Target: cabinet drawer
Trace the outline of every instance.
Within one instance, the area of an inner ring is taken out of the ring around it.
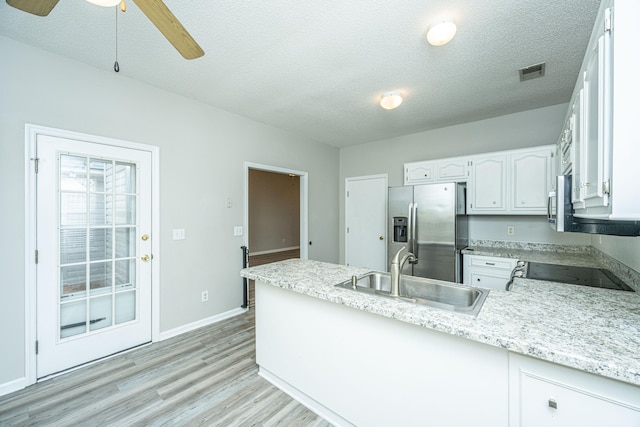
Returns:
[[[574,384],[556,381],[552,379],[530,375],[522,375],[520,402],[521,406],[519,425],[523,427],[532,426],[614,426],[619,427],[640,425],[640,408],[632,405],[615,400],[588,389],[583,388]]]
[[[487,267],[492,269],[497,274],[501,269],[507,272],[506,278],[508,278],[510,273],[516,265],[517,260],[508,258],[490,257],[485,256],[472,255],[470,258],[470,267]]]
[[[480,287],[490,289],[494,289],[505,290],[507,284],[509,280],[509,274],[507,273],[504,277],[500,277],[496,274],[492,272],[471,272],[471,283],[468,284],[475,287]]]

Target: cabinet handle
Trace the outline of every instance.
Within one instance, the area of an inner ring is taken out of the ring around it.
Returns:
[[[557,409],[557,403],[555,399],[551,398],[548,401],[548,405],[550,408]]]
[[[485,262],[485,265],[491,265],[492,266],[496,264],[492,262],[491,262]]]
[[[479,283],[481,279],[479,278],[477,278],[477,280]]]

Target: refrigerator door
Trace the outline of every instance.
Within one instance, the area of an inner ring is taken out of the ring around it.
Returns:
[[[417,206],[416,225],[416,254],[418,261],[413,266],[413,275],[454,282],[459,278],[456,272],[458,267],[456,249],[457,184],[453,183],[441,184],[419,185],[414,187],[414,202]]]
[[[410,207],[413,203],[413,186],[402,186],[400,187],[389,187],[388,203],[388,252],[387,271],[389,271],[391,260],[397,251],[404,247],[406,248],[405,253],[410,251],[410,246],[412,242],[410,236],[411,222]],[[408,261],[404,266],[402,273],[412,275],[412,266]]]

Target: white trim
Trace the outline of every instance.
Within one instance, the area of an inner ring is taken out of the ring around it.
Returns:
[[[274,253],[290,251],[298,249],[300,249],[300,246],[295,246],[293,247],[289,247],[262,251],[250,252],[250,256],[270,254]]]
[[[248,223],[249,211],[248,189],[249,183],[249,169],[254,169],[278,173],[293,174],[298,175],[300,180],[300,259],[308,259],[308,172],[249,162],[245,161],[244,166],[244,226],[245,232],[244,241],[244,245],[248,247],[249,227]]]
[[[24,389],[27,385],[26,377],[22,377],[17,379],[0,384],[0,397],[10,393]]]
[[[240,308],[236,308],[219,314],[184,325],[178,327],[161,333],[157,341],[162,341],[194,330],[206,326],[219,322],[238,315],[246,313],[249,310]]]
[[[259,367],[258,374],[266,380],[291,397],[295,400],[315,413],[333,425],[340,426],[354,426],[354,425],[324,405],[314,399],[263,367]]]
[[[152,305],[151,309],[152,323],[152,341],[156,341],[160,335],[159,304],[160,276],[160,242],[159,163],[159,147],[155,146],[76,132],[26,123],[25,128],[25,285],[24,295],[25,299],[25,387],[35,383],[37,379],[35,344],[37,336],[36,311],[36,289],[37,281],[34,255],[37,248],[36,221],[36,196],[35,163],[31,159],[37,157],[36,142],[38,135],[46,135],[50,136],[150,152],[152,157],[152,224],[151,228],[152,236],[158,236],[152,240],[152,253],[156,261],[152,263]]]

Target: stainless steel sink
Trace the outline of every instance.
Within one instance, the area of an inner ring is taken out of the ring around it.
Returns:
[[[391,283],[391,277],[389,273],[375,272],[370,272],[360,276],[355,276],[350,280],[338,284],[335,286],[359,292],[424,305],[444,310],[476,316],[479,312],[487,296],[489,291],[485,289],[472,287],[441,281],[410,276],[400,276],[400,297],[390,297]]]

